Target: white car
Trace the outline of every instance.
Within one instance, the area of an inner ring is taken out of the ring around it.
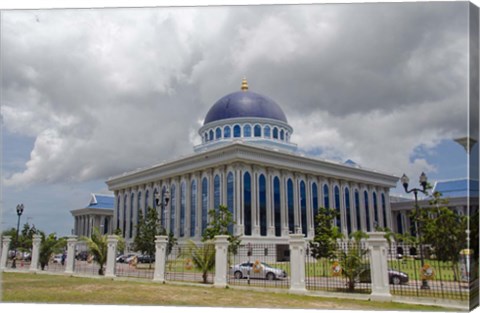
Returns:
[[[281,269],[272,267],[264,262],[255,261],[257,262],[247,262],[235,265],[230,268],[230,274],[234,276],[237,279],[247,278],[248,276],[251,278],[260,278],[269,280],[282,279],[286,278],[287,276],[286,272]]]
[[[56,255],[55,255],[53,259],[53,263],[61,263],[62,259],[62,254],[58,254]]]

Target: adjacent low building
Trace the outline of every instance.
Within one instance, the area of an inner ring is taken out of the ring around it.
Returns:
[[[75,209],[70,211],[74,219],[73,235],[90,237],[94,228],[98,228],[101,234],[107,234],[112,233],[113,220],[114,196],[110,195],[94,194],[92,193],[89,203],[85,208]]]
[[[203,143],[194,147],[194,153],[188,156],[109,178],[106,183],[109,189],[115,194],[113,220],[113,227],[121,229],[126,242],[131,242],[135,235],[139,210],[145,214],[147,206],[158,210],[162,226],[175,235],[181,242],[188,239],[199,240],[208,223],[208,210],[225,204],[234,217],[235,224],[229,231],[242,236],[242,242],[254,242],[286,244],[290,233],[302,233],[308,238],[314,238],[314,219],[319,207],[328,207],[336,209],[340,216],[335,222],[346,236],[355,230],[372,231],[376,225],[391,227],[390,188],[396,186],[399,177],[363,168],[351,161],[340,163],[300,154],[297,150],[297,145],[290,141],[293,130],[280,106],[272,99],[249,90],[247,80],[243,80],[240,91],[231,93],[219,99],[209,110],[199,131]],[[168,205],[165,200],[165,194],[169,194]]]

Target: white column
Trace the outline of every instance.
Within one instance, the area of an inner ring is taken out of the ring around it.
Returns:
[[[371,287],[372,292],[371,293],[370,299],[376,301],[391,301],[392,297],[389,287],[388,268],[387,262],[388,250],[388,244],[384,232],[373,232],[368,233],[369,237],[367,240],[368,248],[370,256]]]
[[[305,191],[306,200],[305,198],[306,204],[306,218],[307,222],[306,225],[307,229],[306,231],[307,237],[312,238],[314,237],[314,231],[312,227],[310,226],[314,223],[312,223],[312,219],[313,213],[312,214],[313,209],[312,204],[312,196],[311,189],[312,181],[310,177],[306,175],[305,182],[306,193]]]
[[[184,227],[185,237],[190,238],[191,220],[191,183],[192,179],[191,175],[186,175],[185,180],[186,187],[185,192],[185,223]]]
[[[33,235],[32,242],[32,248],[31,259],[30,270],[31,272],[35,272],[38,270],[39,256],[41,241],[41,235]]]
[[[387,225],[384,226],[387,227],[390,229],[393,229],[393,226],[392,226],[394,223],[392,219],[391,208],[390,198],[389,194],[389,190],[386,188],[384,192],[385,197],[385,201],[387,217],[386,219],[387,221]]]
[[[294,232],[297,233],[301,233],[301,229],[300,208],[300,191],[299,193],[300,185],[300,180],[298,174],[294,174],[293,181],[293,187],[294,187],[293,191],[293,195],[294,201],[293,200],[294,206]]]
[[[156,248],[155,255],[155,268],[154,272],[153,281],[160,282],[162,283],[165,282],[165,271],[166,257],[166,253],[168,241],[168,237],[166,236],[155,236],[156,240],[155,241]]]
[[[280,196],[281,204],[281,221],[282,233],[282,237],[288,237],[289,235],[289,231],[287,217],[288,216],[287,211],[287,201],[286,182],[287,184],[285,173],[281,171],[280,178],[280,190],[281,198]]]
[[[290,251],[291,277],[290,292],[306,292],[305,283],[305,244],[306,242],[303,234],[291,234],[289,239]]]
[[[228,265],[227,261],[228,255],[228,236],[224,235],[219,236],[215,236],[215,247],[216,251],[215,256],[215,271],[214,286],[222,288],[227,286],[227,269]]]
[[[105,277],[115,277],[115,261],[117,246],[118,240],[118,236],[114,235],[109,235],[107,238],[107,243],[108,247],[107,254],[107,260],[106,264]]]
[[[345,192],[345,187],[348,186],[346,183],[341,181],[340,183],[339,181],[339,187],[340,207],[340,218],[342,229],[340,230],[343,234],[345,238],[348,238],[348,233],[346,217]]]
[[[196,240],[200,240],[201,234],[201,224],[202,204],[202,176],[200,172],[196,177],[197,181],[197,200],[196,211],[195,232],[195,236]]]
[[[75,236],[69,236],[67,240],[67,253],[66,264],[65,273],[71,274],[74,272],[75,252],[76,245],[77,241],[77,237]]]
[[[2,251],[0,259],[0,268],[1,270],[6,269],[7,263],[7,259],[9,250],[9,246],[11,241],[11,237],[9,236],[3,236],[2,239]]]

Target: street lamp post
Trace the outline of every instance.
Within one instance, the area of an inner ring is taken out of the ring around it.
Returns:
[[[164,229],[165,231],[167,227],[164,227],[164,218],[163,220],[164,214],[164,210],[166,206],[167,206],[170,199],[170,193],[168,187],[164,188],[166,189],[162,189],[161,196],[160,198],[159,195],[158,190],[154,195],[157,207],[159,205],[161,210],[160,215],[160,222],[162,229],[162,234]]]
[[[401,178],[401,182],[404,188],[406,193],[414,193],[415,201],[415,208],[417,217],[415,221],[415,225],[417,233],[419,239],[420,255],[422,269],[424,266],[423,243],[422,244],[421,231],[419,225],[419,215],[418,196],[418,192],[421,192],[426,195],[427,193],[426,188],[427,190],[427,177],[423,171],[419,178],[419,182],[423,189],[415,188],[408,190],[409,179],[404,173]],[[422,282],[421,289],[430,289],[430,288],[426,279],[422,278]]]
[[[20,218],[22,214],[24,209],[24,205],[23,204],[19,204],[18,206],[17,204],[16,210],[18,218],[17,225],[16,238],[15,243],[14,256],[11,268],[16,268],[16,260],[17,254],[18,242],[19,232]]]

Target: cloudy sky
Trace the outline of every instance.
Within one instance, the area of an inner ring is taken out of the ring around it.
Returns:
[[[193,145],[199,142],[197,132],[207,111],[217,99],[240,88],[241,79],[246,75],[251,90],[267,95],[280,104],[294,130],[292,141],[297,143],[303,152],[341,162],[351,159],[363,166],[400,176],[405,172],[414,182],[423,170],[431,180],[466,177],[466,152],[451,139],[467,135],[468,75],[468,3],[424,3],[342,4],[218,7],[3,11],[1,18],[1,56],[2,74],[1,95],[3,219],[1,227],[5,229],[16,225],[15,206],[19,203],[26,205],[22,223],[27,221],[48,232],[69,234],[74,223],[69,211],[86,206],[91,192],[108,193],[105,180],[109,177],[191,153]]]

